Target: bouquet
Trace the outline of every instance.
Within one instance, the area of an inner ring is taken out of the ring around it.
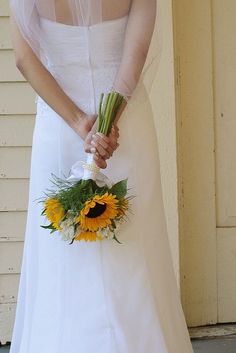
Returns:
[[[44,206],[41,215],[45,216],[50,223],[47,225],[41,225],[42,228],[49,229],[51,233],[59,230],[62,240],[69,241],[70,245],[75,241],[94,241],[106,239],[113,239],[120,243],[116,235],[120,226],[127,218],[127,213],[130,209],[130,202],[131,196],[127,196],[127,179],[118,182],[114,184],[102,173],[93,160],[93,154],[88,154],[86,163],[78,161],[71,167],[69,178],[62,179],[51,173],[53,178],[52,183],[56,186],[56,190],[50,189],[45,194],[40,200]],[[125,99],[121,94],[112,91],[106,95],[102,94],[100,99],[98,117],[98,131],[106,135],[110,133],[111,127]]]

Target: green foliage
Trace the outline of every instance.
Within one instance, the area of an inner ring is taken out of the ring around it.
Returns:
[[[127,183],[128,179],[125,179],[118,182],[119,183],[114,184],[110,190],[111,193],[115,195],[119,199],[121,199],[125,197],[127,193]]]
[[[101,187],[98,186],[95,181],[91,179],[87,180],[80,180],[76,182],[69,182],[59,178],[53,174],[54,181],[53,181],[55,185],[59,188],[50,192],[45,193],[46,197],[41,198],[40,202],[45,201],[49,198],[55,198],[59,200],[64,208],[65,212],[70,211],[72,215],[76,215],[83,209],[85,202],[91,199],[96,195],[102,195],[110,191],[107,186]],[[44,215],[45,209],[42,212]]]
[[[42,226],[39,226],[45,229],[50,229],[51,230],[50,234],[55,232],[56,231],[58,230],[55,228],[54,227],[51,223],[50,225],[44,226],[40,225]]]

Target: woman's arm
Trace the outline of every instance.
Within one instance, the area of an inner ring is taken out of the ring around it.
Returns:
[[[145,63],[154,29],[156,16],[156,0],[132,0],[132,3],[126,30],[122,61],[113,86],[115,90],[128,97],[131,96],[138,82]]]
[[[22,35],[12,13],[10,18],[12,41],[15,55],[16,65],[26,79],[37,93],[40,96],[44,99],[47,104],[63,118],[75,132],[79,134],[82,139],[85,139],[88,133],[91,129],[95,121],[95,116],[87,116],[65,93],[51,74],[40,61]]]
[[[113,89],[128,97],[131,96],[138,82],[145,63],[155,25],[156,11],[156,0],[133,0],[130,11],[125,36],[124,46],[121,63],[113,87]],[[88,140],[88,146],[93,145],[104,159],[108,159],[112,155],[106,148],[106,137],[98,133],[93,137],[89,134],[85,141],[85,147]],[[116,126],[127,104],[127,103],[124,103],[114,122]]]

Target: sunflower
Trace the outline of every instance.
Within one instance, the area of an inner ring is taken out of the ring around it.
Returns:
[[[116,195],[110,194],[107,192],[102,195],[96,195],[90,200],[86,201],[84,207],[81,211],[79,216],[76,219],[76,223],[79,223],[82,230],[86,231],[95,232],[100,228],[104,228],[111,224],[111,220],[115,218],[118,214],[118,204],[119,200],[116,197]]]
[[[75,236],[75,240],[79,241],[83,240],[87,241],[91,241],[102,240],[102,237],[98,234],[96,233],[98,232],[82,231],[84,232],[80,232]]]
[[[45,213],[50,222],[52,223],[53,227],[59,230],[62,228],[59,225],[60,221],[61,221],[65,214],[64,208],[63,207],[58,199],[52,198],[50,198],[45,201]]]
[[[118,215],[120,216],[124,216],[128,210],[129,208],[129,202],[127,198],[124,198],[119,201]]]

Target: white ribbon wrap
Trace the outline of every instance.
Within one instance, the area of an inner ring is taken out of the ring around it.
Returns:
[[[111,188],[113,184],[111,180],[102,173],[100,172],[100,168],[96,165],[93,159],[93,154],[88,153],[87,160],[86,162],[81,161],[77,161],[77,162],[73,164],[70,170],[69,177],[65,180],[72,181],[86,180],[90,179],[94,180],[99,187],[103,187],[106,186],[110,188]]]

